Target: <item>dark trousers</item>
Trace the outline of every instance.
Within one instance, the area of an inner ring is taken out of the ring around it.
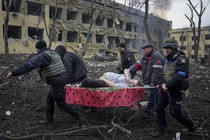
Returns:
[[[77,120],[81,119],[80,118],[80,114],[78,112],[74,111],[74,109],[69,105],[65,103],[65,89],[64,91],[65,84],[60,84],[62,85],[51,86],[51,88],[47,96],[47,108],[46,117],[48,122],[52,122],[53,121],[53,117],[55,105],[55,101],[57,104],[58,108],[59,108],[64,111],[68,113],[69,114],[70,114]]]
[[[87,78],[87,74],[83,74],[85,75],[78,77],[74,75],[73,74],[69,80],[69,83],[75,83],[80,82],[85,79]]]
[[[170,112],[171,116],[182,124],[189,128],[193,128],[194,124],[192,120],[186,116],[182,114],[181,109],[181,103],[182,99],[181,95],[180,90],[172,89],[174,90],[169,90],[168,94],[166,93],[161,93],[160,91],[158,98],[158,102],[156,111],[157,115],[157,121],[158,131],[163,133],[166,132],[167,123],[166,122],[165,113],[165,109],[169,103],[170,107]]]

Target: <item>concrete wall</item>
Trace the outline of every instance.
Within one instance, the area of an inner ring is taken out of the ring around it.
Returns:
[[[88,44],[88,50],[86,54],[90,55],[95,52],[96,52],[101,48],[108,48],[113,50],[117,50],[116,45],[117,41],[126,42],[127,47],[136,51],[140,50],[141,46],[148,42],[144,31],[143,22],[143,17],[144,13],[128,7],[124,11],[124,6],[120,4],[116,3],[111,3],[108,1],[103,1],[97,0],[97,2],[94,6],[93,19],[96,19],[99,15],[104,21],[102,26],[98,26],[94,23],[91,31],[92,37],[92,42]],[[55,40],[52,45],[52,48],[54,48],[58,45],[62,44],[66,46],[68,50],[77,52],[81,49],[77,45],[86,42],[86,39],[83,34],[88,32],[90,24],[82,23],[82,14],[89,14],[90,10],[90,2],[83,0],[76,0],[72,1],[64,0],[59,0],[57,6],[58,8],[62,9],[62,14],[61,19],[56,20],[56,31],[62,31],[62,41]],[[34,46],[37,40],[32,38],[28,37],[28,27],[32,27],[40,29],[43,29],[43,40],[49,41],[46,31],[43,18],[39,16],[36,16],[28,14],[27,4],[29,3],[25,0],[22,0],[20,10],[20,12],[10,12],[10,16],[9,25],[21,26],[21,39],[9,38],[9,47],[10,53],[34,53],[35,51]],[[150,33],[153,39],[156,46],[158,47],[159,42],[163,42],[163,40],[169,37],[168,35],[171,29],[171,24],[170,22],[150,14],[148,20],[149,26],[151,31]],[[51,28],[53,21],[49,16],[50,6],[55,6],[55,0],[50,0],[46,2],[45,11],[45,18],[47,29]],[[3,28],[5,13],[0,7],[0,14],[3,16],[0,19],[0,40],[1,42],[0,53],[4,53]],[[76,42],[69,42],[67,37],[69,32],[75,32],[78,34]],[[67,10],[77,12],[76,20],[67,20]],[[96,43],[96,36],[101,35],[104,37],[102,43]],[[113,19],[113,27],[111,28],[107,27],[107,23],[108,19]],[[126,25],[128,22],[131,26],[131,31],[126,31]],[[42,5],[42,0],[29,0],[30,2],[41,3]],[[108,42],[110,37],[114,38],[113,42]],[[82,41],[78,41],[80,37]],[[114,9],[112,6],[115,4]],[[3,0],[0,0],[1,4]],[[55,36],[58,37],[58,34]]]

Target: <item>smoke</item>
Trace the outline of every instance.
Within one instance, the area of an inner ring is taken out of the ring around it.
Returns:
[[[169,11],[170,10],[173,0],[154,0],[154,4],[153,2],[154,6],[153,13],[158,16],[162,18],[167,19],[167,13],[166,15],[167,11]]]

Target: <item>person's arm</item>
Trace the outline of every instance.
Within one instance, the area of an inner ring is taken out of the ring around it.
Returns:
[[[136,63],[136,60],[132,52],[128,53],[127,59],[129,66],[131,66]]]
[[[125,69],[124,72],[124,74],[127,80],[131,80],[131,78],[130,69]]]
[[[150,84],[151,86],[155,86],[163,83],[164,81],[163,74],[164,58],[158,53],[159,54],[155,54],[152,58],[153,59],[152,62],[153,62],[152,67],[151,83]]]
[[[103,81],[110,87],[115,87],[115,84],[112,82],[104,78],[106,77],[102,76],[98,78]]]
[[[11,78],[12,76],[16,76],[24,74],[29,72],[33,70],[41,67],[45,67],[49,65],[50,64],[52,60],[51,59],[48,55],[42,53],[40,54],[39,54],[33,57],[29,60],[25,62],[25,63],[18,67],[14,70],[13,71],[8,73],[7,78]]]

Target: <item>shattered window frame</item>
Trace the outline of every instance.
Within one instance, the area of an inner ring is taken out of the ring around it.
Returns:
[[[69,10],[67,10],[67,20],[77,20],[78,12]]]
[[[97,26],[103,26],[104,24],[104,19],[102,17],[98,16],[96,19],[95,24]]]
[[[92,16],[86,13],[82,13],[82,23],[85,24],[90,24],[92,19],[91,17]]]
[[[78,42],[78,33],[75,31],[67,31],[67,42]]]
[[[21,39],[22,37],[22,27],[21,26],[9,25],[8,26],[8,38]],[[3,24],[3,29],[4,29],[4,25]],[[3,31],[3,36],[4,34],[4,30]]]
[[[19,13],[20,12],[21,0],[12,0],[11,6],[9,11],[12,12],[14,12]],[[5,11],[5,7],[4,0],[2,0],[2,11]],[[8,2],[7,4],[9,4]]]
[[[43,40],[43,36],[44,30],[43,28],[29,27],[28,28],[28,36],[35,40]]]
[[[96,43],[104,43],[104,35],[98,34],[96,34]]]
[[[41,16],[41,15],[43,4],[30,1],[27,1],[27,13],[30,15]]]
[[[126,23],[126,29],[124,30],[131,32],[132,32],[132,23],[128,22],[130,23]]]
[[[63,19],[63,9],[58,7],[57,8],[56,19],[60,20]],[[54,6],[50,6],[49,9],[49,18],[53,19],[55,14],[55,11],[56,7]]]

